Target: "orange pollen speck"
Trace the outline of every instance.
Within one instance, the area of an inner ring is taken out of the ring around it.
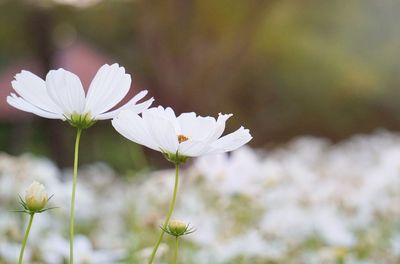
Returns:
[[[181,143],[187,141],[189,138],[183,135],[178,135],[178,142]]]

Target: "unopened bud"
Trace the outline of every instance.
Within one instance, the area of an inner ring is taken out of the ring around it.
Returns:
[[[188,226],[190,225],[185,223],[185,222],[178,220],[171,220],[167,226],[166,228],[161,227],[164,231],[173,236],[177,237],[190,234],[196,231],[196,230]]]
[[[26,207],[32,212],[37,212],[41,210],[46,206],[49,199],[47,193],[46,194],[44,185],[36,181],[34,181],[28,188],[26,191],[25,200]]]
[[[171,220],[168,226],[169,231],[173,234],[177,236],[184,234],[188,227],[188,226],[185,222],[178,220]]]

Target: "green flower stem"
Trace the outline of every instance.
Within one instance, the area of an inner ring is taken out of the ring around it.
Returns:
[[[154,247],[148,263],[150,264],[154,262],[153,261],[159,246],[163,238],[166,229],[175,206],[179,179],[179,163],[175,163],[175,182],[174,187],[172,200],[169,209],[167,216],[162,227],[163,227],[160,234],[159,238]]]
[[[29,221],[25,234],[21,249],[19,257],[19,264],[22,264],[23,257],[25,248],[29,234],[33,221],[34,215],[34,213],[30,213],[30,217]]]
[[[76,186],[77,178],[78,166],[79,150],[80,136],[81,138],[82,129],[78,127],[77,132],[75,145],[74,158],[74,162],[73,181],[72,196],[71,201],[70,222],[70,259],[69,263],[72,264],[74,263],[73,259],[74,239],[74,216],[75,200]]]
[[[179,241],[179,237],[177,235],[175,238],[175,250],[173,264],[177,264],[178,256]]]

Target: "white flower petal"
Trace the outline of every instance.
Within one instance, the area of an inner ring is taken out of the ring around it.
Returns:
[[[178,121],[177,120],[174,110],[172,108],[168,107],[164,109],[162,106],[157,106],[159,107],[153,107],[149,109],[148,110],[147,112],[164,119],[168,120],[173,126],[177,135],[181,134],[181,129]]]
[[[78,77],[74,74],[63,69],[56,70],[52,70],[47,74],[46,79],[46,85],[48,93],[51,98],[62,110],[65,115],[69,115],[75,113],[82,115],[85,104],[85,94],[81,83]]]
[[[152,108],[142,112],[143,119],[147,124],[148,130],[150,134],[157,143],[162,151],[166,151],[171,153],[175,153],[178,149],[179,142],[178,141],[178,135],[174,127],[173,122],[162,116],[158,114]]]
[[[154,101],[154,98],[150,98],[150,99],[139,104],[136,104],[136,102],[143,98],[147,93],[147,91],[142,91],[135,96],[127,103],[119,108],[112,111],[101,114],[94,118],[97,120],[101,120],[110,119],[116,117],[119,113],[121,111],[127,109],[129,109],[138,114],[145,110],[149,108]]]
[[[178,121],[175,113],[173,109],[169,107],[168,106],[165,110],[165,114],[170,123],[173,125],[174,129],[177,134],[181,134],[181,128]]]
[[[153,107],[147,110],[146,112],[149,113],[155,114],[161,116],[165,117],[163,116],[165,116],[165,111],[164,107],[160,106],[156,107]]]
[[[216,123],[216,127],[214,131],[215,132],[209,135],[211,136],[206,139],[209,141],[214,141],[218,139],[223,133],[225,129],[225,125],[227,120],[231,117],[232,117],[232,114],[222,114],[220,112]]]
[[[124,107],[128,107],[130,103],[131,104],[135,104],[142,99],[148,94],[148,91],[147,90],[143,90],[141,91],[134,96],[128,103],[123,106]]]
[[[174,121],[176,119],[176,115],[174,111],[171,107],[166,107],[164,113],[165,115],[169,121]]]
[[[208,117],[195,116],[197,115],[193,112],[189,113],[184,113],[180,115],[177,119],[181,128],[181,134],[186,136],[193,140],[199,140],[203,141],[208,138],[209,138],[214,134],[216,127],[216,122],[215,118],[207,116]]]
[[[211,154],[213,154],[232,151],[240,147],[249,142],[252,138],[250,134],[248,129],[243,129],[245,128],[241,127],[239,129],[234,132],[224,136],[219,139],[212,144],[212,149],[207,153]]]
[[[143,119],[134,112],[130,110],[122,110],[118,116],[112,120],[112,124],[115,129],[122,135],[128,139],[132,141],[145,146],[154,150],[160,151],[159,147],[150,135],[148,130],[147,125]]]
[[[32,113],[45,118],[54,119],[60,119],[65,120],[64,116],[61,114],[52,113],[41,109],[35,106],[23,99],[23,98],[19,97],[12,93],[11,95],[7,97],[7,102],[12,106],[18,109],[23,111]]]
[[[199,156],[205,153],[206,153],[210,146],[204,142],[200,141],[188,140],[189,141],[182,142],[179,146],[179,148],[178,153],[184,156],[193,157]]]
[[[120,66],[116,63],[110,66],[106,64],[101,67],[98,71],[96,75],[90,85],[87,96],[85,108],[84,112],[90,112],[92,115],[94,117],[109,110],[122,100],[128,92],[130,88],[131,82],[131,76],[125,72],[125,68]]]
[[[153,107],[149,109],[148,109],[147,113],[151,113],[151,114],[168,120],[171,121],[177,118],[173,109],[169,107],[165,108],[161,106],[157,106],[159,107]]]
[[[28,71],[23,70],[15,76],[15,80],[12,81],[12,86],[15,91],[26,101],[44,110],[49,112],[62,114],[60,107],[55,104],[51,99],[48,94],[46,88],[46,82],[34,74]]]
[[[150,99],[139,104],[134,105],[128,108],[130,109],[134,112],[138,113],[138,114],[149,108],[154,101],[154,98],[150,98]]]

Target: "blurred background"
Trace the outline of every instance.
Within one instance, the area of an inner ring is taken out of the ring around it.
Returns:
[[[101,64],[119,62],[134,77],[129,98],[142,89],[149,89],[148,98],[155,97],[155,105],[171,106],[177,112],[194,111],[202,115],[217,116],[218,112],[235,113],[226,126],[229,133],[242,125],[250,129],[254,137],[250,144],[231,154],[193,159],[183,169],[175,216],[190,223],[199,230],[182,241],[180,263],[192,264],[398,264],[400,257],[400,29],[400,1],[395,0],[135,0],[0,0],[0,264],[16,263],[27,217],[7,211],[18,208],[17,198],[33,180],[41,181],[54,196],[50,205],[60,207],[36,218],[26,253],[26,263],[68,264],[68,227],[74,130],[65,122],[44,119],[12,108],[6,104],[6,96],[12,92],[11,81],[24,68],[44,78],[48,70],[62,67],[77,74],[87,88]],[[76,215],[76,264],[146,263],[170,199],[174,173],[159,154],[129,142],[116,133],[108,121],[98,123],[84,133],[81,146]],[[174,240],[166,237],[160,248],[157,264],[170,263]]]
[[[133,91],[148,89],[156,99],[155,105],[172,106],[177,112],[195,111],[203,115],[216,115],[220,112],[235,113],[227,128],[232,131],[242,124],[250,129],[254,137],[250,145],[261,148],[277,145],[299,135],[313,135],[326,137],[336,141],[361,132],[371,132],[377,128],[400,129],[400,55],[399,1],[389,0],[320,1],[316,0],[252,0],[242,1],[216,0],[111,0],[107,1],[93,0],[1,0],[0,5],[0,96],[0,149],[12,154],[31,152],[52,157],[62,168],[70,165],[74,133],[67,124],[42,119],[13,109],[6,104],[5,98],[12,90],[10,83],[16,73],[25,68],[44,78],[48,70],[61,67],[76,73],[87,87],[98,68],[105,63],[119,62],[134,76]],[[115,133],[108,122],[100,122],[86,134],[82,156],[84,163],[99,160],[107,161],[120,170],[139,169],[155,163],[153,159]]]

